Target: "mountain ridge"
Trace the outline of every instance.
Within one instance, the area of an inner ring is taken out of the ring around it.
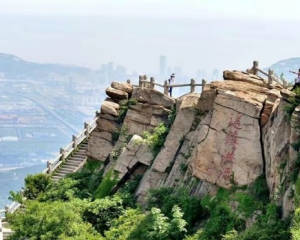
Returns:
[[[51,77],[51,75],[55,74],[62,77],[76,75],[82,76],[86,76],[92,72],[92,70],[88,68],[76,66],[77,65],[71,65],[51,63],[37,63],[28,61],[14,55],[5,53],[0,53],[0,78],[11,79],[30,79],[39,80],[37,79],[43,80],[47,79]]]

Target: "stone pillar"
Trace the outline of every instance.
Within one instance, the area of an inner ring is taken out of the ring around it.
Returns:
[[[77,137],[78,136],[72,135],[73,147],[75,151],[77,147]]]
[[[143,88],[143,83],[142,82],[143,78],[140,74],[139,79],[139,87],[142,88]]]
[[[203,92],[206,84],[207,83],[205,79],[202,79],[202,89],[201,94]]]
[[[143,87],[145,88],[149,87],[146,85],[149,85],[145,82],[143,82]],[[146,81],[147,81],[147,75],[143,75],[143,80]]]
[[[271,85],[273,80],[272,76],[273,74],[273,72],[270,68],[268,71],[268,85]]]
[[[194,93],[195,91],[195,80],[193,79],[191,79],[191,86],[190,93]]]
[[[164,94],[167,95],[168,95],[168,90],[169,90],[168,86],[168,82],[166,79],[164,82]]]
[[[89,125],[86,121],[84,124],[86,138],[90,137],[89,136]]]
[[[150,88],[153,89],[155,88],[155,79],[156,78],[152,77],[150,79]]]
[[[62,154],[61,159],[61,161],[64,161],[65,159],[65,149],[61,148],[60,149],[60,154]]]
[[[47,173],[50,174],[51,172],[51,164],[52,166],[51,160],[48,160],[47,163]]]

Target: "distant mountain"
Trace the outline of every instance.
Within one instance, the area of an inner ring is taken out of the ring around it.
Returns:
[[[37,63],[29,62],[18,57],[13,55],[8,54],[0,53],[0,79],[23,79],[44,80],[49,78],[52,76],[60,76],[60,77],[76,75],[77,76],[86,76],[90,74],[91,70],[87,68],[70,65],[54,64],[41,64]]]
[[[285,78],[286,79],[290,82],[294,82],[294,80],[297,76],[294,74],[289,73],[290,69],[292,71],[298,72],[298,71],[300,67],[300,57],[298,58],[291,58],[283,60],[280,61],[266,68],[267,69],[272,69],[279,77],[281,73],[283,73]]]

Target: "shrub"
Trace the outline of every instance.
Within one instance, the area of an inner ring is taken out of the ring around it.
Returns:
[[[130,240],[144,239],[153,240],[182,240],[186,231],[185,227],[187,223],[182,219],[182,212],[178,206],[174,206],[172,209],[172,218],[167,217],[161,213],[160,209],[156,208],[152,208],[150,212],[136,227],[130,234],[127,239]]]
[[[297,95],[294,97],[290,97],[289,99],[290,103],[284,106],[284,108],[285,116],[286,120],[290,122],[292,114],[297,106],[300,104],[300,88],[296,88],[293,92]]]
[[[174,122],[176,117],[176,105],[172,106],[170,114],[168,116],[168,120],[167,127],[170,128]]]
[[[38,173],[40,174],[30,175],[28,175],[25,179],[25,184],[24,197],[28,198],[26,199],[32,200],[36,199],[42,196],[45,192],[48,187],[49,186],[50,186],[52,182],[50,176],[42,173]]]
[[[95,201],[88,203],[88,204],[83,214],[83,218],[87,221],[91,223],[96,230],[102,234],[109,229],[113,220],[118,218],[119,217],[124,213],[124,209],[122,203],[122,199],[118,196],[115,196],[111,197],[107,197],[100,199],[96,199]]]
[[[192,227],[195,223],[203,214],[201,206],[201,202],[199,198],[192,196],[190,196],[187,190],[183,188],[178,189],[174,191],[174,188],[161,188],[157,189],[151,189],[149,192],[150,194],[148,198],[148,208],[156,207],[161,209],[162,213],[171,218],[170,212],[171,213],[172,208],[176,205],[180,207],[183,213],[183,219],[187,222],[189,227]]]
[[[109,170],[101,182],[95,193],[95,198],[103,198],[109,195],[111,192],[113,188],[116,184],[118,182],[117,173],[116,174],[113,170]]]
[[[59,201],[51,203],[42,203],[35,201],[28,201],[25,210],[20,214],[8,214],[8,219],[14,232],[14,234],[8,238],[12,240],[27,239],[91,239],[89,240],[103,239],[101,235],[94,230],[91,224],[83,222],[81,215],[82,209],[86,202],[63,202]]]
[[[269,192],[266,180],[266,178],[265,174],[260,175],[262,176],[257,177],[253,184],[249,187],[249,193],[257,199],[257,200],[262,201],[263,204],[267,204],[269,201]]]
[[[150,148],[154,154],[155,155],[157,155],[164,144],[166,137],[169,131],[169,129],[163,124],[165,123],[161,123],[153,130],[155,131],[148,132],[150,131],[145,131],[143,134],[144,141]]]

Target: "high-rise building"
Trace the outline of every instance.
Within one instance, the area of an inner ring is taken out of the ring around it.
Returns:
[[[159,72],[161,77],[166,77],[166,72],[167,68],[166,61],[166,56],[160,56],[159,65]]]

